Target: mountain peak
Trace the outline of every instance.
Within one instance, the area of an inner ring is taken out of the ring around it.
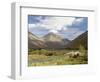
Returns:
[[[43,37],[45,39],[43,40],[50,41],[62,41],[62,38],[59,34],[51,32],[49,33]]]
[[[48,48],[52,49],[51,48],[59,49],[57,48],[63,48],[64,46],[65,45],[69,43],[70,41],[67,39],[62,38],[59,34],[51,33],[51,32],[47,34],[43,37],[42,38],[37,36],[34,34],[30,32],[28,32],[28,45],[29,49],[37,49]]]

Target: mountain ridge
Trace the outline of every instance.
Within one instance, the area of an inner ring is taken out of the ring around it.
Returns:
[[[77,49],[81,47],[79,46],[83,46],[86,50],[87,49],[88,43],[88,31],[87,31],[83,33],[77,37],[68,44],[67,43],[66,48],[71,48],[72,49],[77,48]]]
[[[28,38],[28,47],[34,49],[40,49],[45,48],[50,49],[54,49],[69,48],[74,49],[75,48],[79,48],[80,45],[84,46],[87,50],[87,37],[88,31],[87,31],[83,33],[73,40],[71,42],[70,40],[66,38],[62,38],[60,35],[53,33],[49,33],[45,35],[41,38],[30,32],[29,31]]]

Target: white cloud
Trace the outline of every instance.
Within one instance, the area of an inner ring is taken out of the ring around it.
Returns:
[[[58,34],[58,31],[56,30],[52,30],[48,31],[56,34]]]
[[[80,18],[76,19],[74,23],[78,23],[82,22],[84,18]]]
[[[40,21],[35,23],[29,24],[28,23],[29,27],[29,31],[35,33],[35,34],[39,34],[40,32],[40,36],[43,35],[44,35],[50,32],[58,34],[61,34],[64,38],[68,38],[68,39],[72,40],[84,32],[85,31],[79,30],[78,26],[77,28],[76,26],[82,22],[83,22],[84,18],[80,17],[81,18],[71,17],[46,17],[43,19],[42,17],[38,17],[40,18],[36,18]],[[72,27],[68,27],[72,25],[77,25],[74,27],[75,26]]]
[[[29,29],[36,27],[36,24],[28,24]]]
[[[57,34],[57,31],[66,30],[67,30],[67,27],[64,26],[73,25],[71,24],[75,21],[75,17],[50,17],[43,20],[40,20],[40,22],[35,24],[29,24],[29,29],[35,28],[39,29],[37,28],[41,28],[49,30],[49,32],[52,31],[52,32],[56,32]]]
[[[75,19],[76,18],[68,17],[51,17],[48,19],[46,19],[43,21],[40,22],[46,26],[45,28],[47,29],[56,30],[60,30],[66,26],[69,25],[73,24],[72,23]]]

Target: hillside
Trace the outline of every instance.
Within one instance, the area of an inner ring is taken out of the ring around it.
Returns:
[[[88,31],[84,32],[84,33],[80,35],[76,38],[67,44],[66,47],[67,48],[73,49],[77,48],[77,50],[80,46],[80,45],[84,47],[86,50],[88,46],[87,47],[88,43]]]

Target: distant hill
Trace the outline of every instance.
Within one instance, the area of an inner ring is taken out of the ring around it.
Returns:
[[[75,49],[76,48],[77,50],[80,46],[80,45],[84,47],[86,50],[88,48],[87,44],[88,46],[88,31],[84,32],[84,33],[80,35],[76,38],[70,42],[66,45],[66,48]]]
[[[51,49],[56,49],[63,48],[64,45],[68,44],[68,42],[71,42],[67,39],[63,39],[60,35],[53,33],[49,33],[42,37],[43,38],[38,37],[35,35],[29,32],[28,35],[28,47],[34,49],[40,49],[44,48]]]
[[[88,31],[87,31],[82,34],[78,36],[78,37],[71,41],[67,39],[62,38],[60,35],[53,33],[49,33],[42,37],[43,38],[38,37],[32,33],[30,32],[28,32],[28,48],[31,49],[29,48],[34,49],[40,49],[44,48],[51,49],[57,49],[66,48],[73,49],[77,49],[81,46],[80,45],[84,47],[86,50],[88,48],[87,44],[88,46]]]
[[[28,32],[28,48],[31,49],[35,49],[42,48],[46,47],[45,42],[40,38],[30,32]]]

